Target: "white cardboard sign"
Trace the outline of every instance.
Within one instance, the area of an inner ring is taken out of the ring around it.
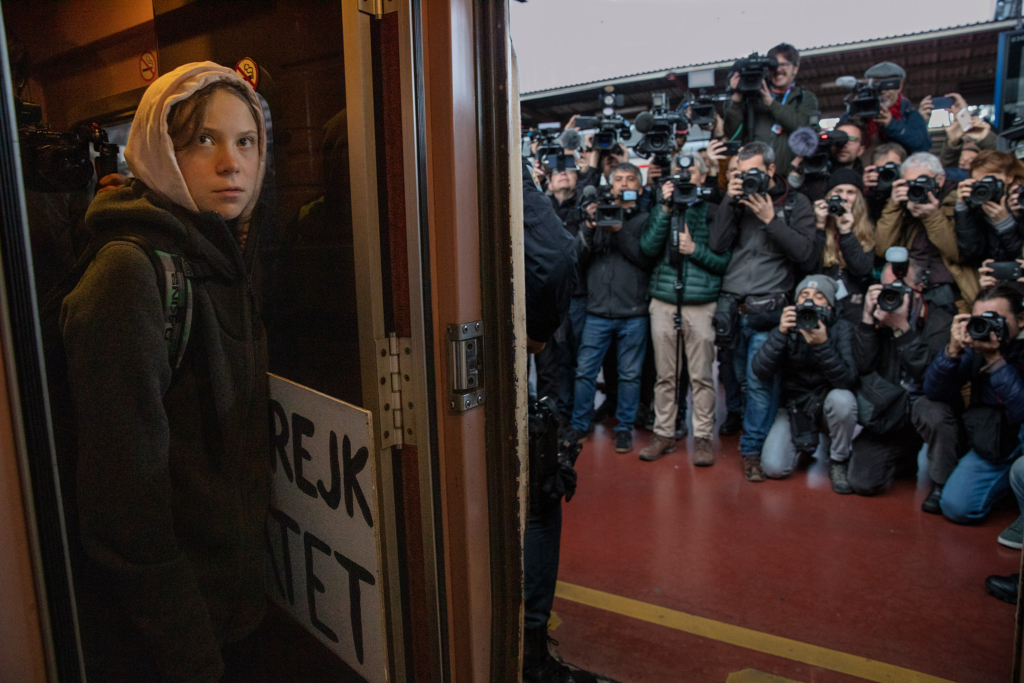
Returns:
[[[272,504],[267,526],[269,547],[265,563],[267,595],[370,683],[385,683],[387,679],[378,536],[379,520],[376,504],[376,477],[371,413],[271,374],[269,404],[272,475]]]

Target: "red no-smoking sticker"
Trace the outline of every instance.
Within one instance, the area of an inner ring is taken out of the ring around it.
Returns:
[[[153,80],[157,75],[156,57],[153,52],[144,52],[139,59],[139,68],[142,79],[148,82]]]
[[[251,85],[254,90],[258,88],[259,78],[259,68],[253,59],[246,57],[237,63],[234,70],[245,80]]]

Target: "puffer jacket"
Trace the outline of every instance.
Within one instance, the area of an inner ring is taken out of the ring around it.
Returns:
[[[856,386],[858,377],[851,346],[852,330],[849,322],[844,319],[839,319],[829,327],[827,340],[821,344],[809,345],[798,330],[784,335],[777,327],[771,330],[765,342],[751,361],[753,372],[764,381],[771,381],[777,374],[781,374],[781,393],[782,405],[787,405],[807,394],[824,393],[831,389],[853,390]]]
[[[216,212],[198,212],[174,157],[165,122],[169,106],[214,80],[241,80],[232,70],[210,63],[186,65],[164,75],[146,91],[136,117],[125,154],[137,180],[97,196],[86,215],[86,225],[98,251],[74,290],[63,301],[60,319],[78,444],[65,485],[74,514],[68,529],[86,667],[131,680],[212,683],[222,678],[221,646],[251,634],[264,617],[264,533],[270,498],[267,360],[266,338],[253,282],[259,281],[258,230],[241,233],[240,221],[254,227],[259,215],[253,213],[263,173],[266,143],[260,115],[261,164],[257,181],[240,218],[228,222]],[[172,373],[166,339],[163,294],[147,252],[130,242],[111,240],[126,233],[144,236],[159,250],[179,254],[195,265],[192,323],[181,368]]]
[[[717,301],[721,286],[721,281],[731,258],[731,251],[720,254],[711,250],[706,244],[718,206],[704,202],[699,202],[693,206],[688,207],[682,217],[665,211],[659,206],[652,213],[645,232],[641,238],[641,248],[648,257],[663,256],[652,273],[649,292],[652,297],[671,304],[677,304],[677,296],[675,288],[679,273],[677,267],[670,262],[671,234],[672,222],[684,220],[696,247],[692,255],[682,256],[682,281],[683,285],[681,304],[701,304]]]

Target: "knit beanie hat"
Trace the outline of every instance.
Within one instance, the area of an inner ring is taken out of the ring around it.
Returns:
[[[843,184],[848,184],[853,185],[863,192],[864,189],[862,175],[851,168],[841,167],[832,172],[828,180],[827,187],[827,191],[830,191],[837,186]]]
[[[830,306],[834,308],[836,304],[836,299],[838,288],[837,282],[832,278],[825,275],[809,275],[802,280],[798,285],[795,291],[795,296],[799,297],[800,292],[806,289],[815,289],[821,292],[826,298]]]

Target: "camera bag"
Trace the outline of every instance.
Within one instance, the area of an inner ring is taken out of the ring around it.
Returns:
[[[739,335],[739,298],[735,295],[724,292],[720,292],[715,313],[712,320],[713,326],[716,334],[715,345],[723,349],[733,349],[737,346]]]
[[[749,326],[754,330],[760,332],[768,331],[778,326],[782,313],[788,302],[788,298],[785,293],[780,292],[766,295],[753,295],[746,297],[745,302]]]
[[[875,371],[861,377],[856,396],[858,412],[858,421],[870,435],[881,436],[895,431],[905,423],[909,407],[909,396],[904,388],[889,381]]]

